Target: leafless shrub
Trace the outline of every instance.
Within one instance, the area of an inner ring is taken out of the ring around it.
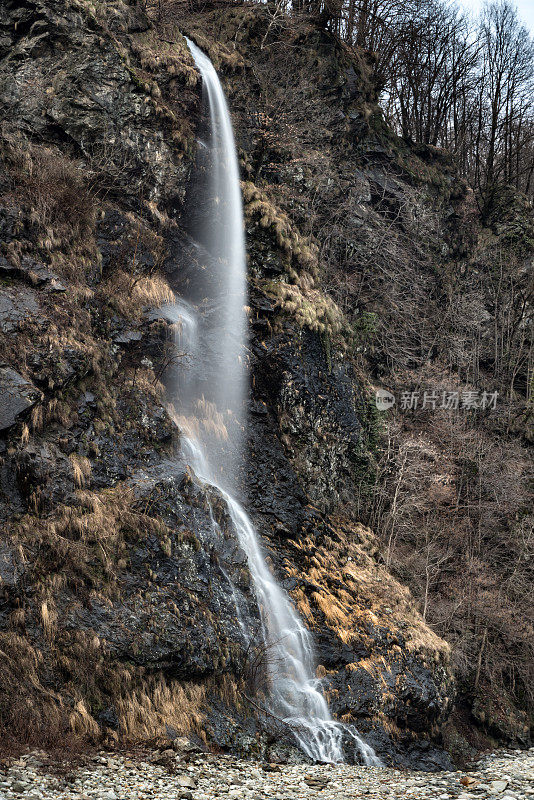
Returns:
[[[8,167],[14,194],[29,212],[31,220],[39,229],[42,245],[49,250],[65,241],[70,241],[91,231],[95,221],[95,201],[86,185],[82,169],[71,159],[58,149],[34,144],[4,128],[2,134],[2,147],[4,160]]]
[[[480,692],[505,693],[519,705],[533,706],[532,667],[534,660],[534,624],[530,599],[533,584],[534,526],[528,510],[532,503],[529,485],[530,468],[528,455],[519,442],[498,440],[485,430],[471,427],[465,417],[435,414],[431,428],[414,420],[410,432],[397,420],[390,425],[390,444],[385,450],[380,472],[373,522],[384,541],[386,560],[390,568],[406,582],[420,602],[424,619],[453,647],[453,659],[461,685],[475,696]]]

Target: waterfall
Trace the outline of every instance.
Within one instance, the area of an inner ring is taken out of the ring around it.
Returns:
[[[176,351],[182,365],[175,389],[175,405],[178,422],[183,432],[181,441],[183,457],[201,481],[218,489],[224,499],[239,542],[246,555],[260,614],[269,675],[269,710],[291,728],[298,744],[307,755],[316,761],[335,762],[343,760],[343,740],[351,739],[366,764],[379,764],[373,751],[358,735],[354,729],[333,720],[314,673],[314,660],[311,636],[269,569],[251,519],[234,496],[237,484],[236,467],[241,449],[246,389],[244,362],[246,347],[246,265],[244,225],[237,158],[230,116],[219,79],[209,58],[191,42],[186,40],[202,78],[207,123],[200,142],[193,220],[195,272],[187,284],[188,300],[181,300],[165,313],[176,325]],[[241,612],[236,599],[236,616],[243,629]]]

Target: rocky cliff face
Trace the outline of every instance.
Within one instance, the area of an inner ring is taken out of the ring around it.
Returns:
[[[509,741],[528,742],[532,652],[531,569],[515,571],[526,556],[523,530],[531,530],[531,462],[532,416],[527,364],[532,346],[532,269],[534,221],[526,200],[504,186],[480,213],[473,192],[456,175],[452,158],[435,148],[414,146],[395,136],[383,121],[372,80],[372,54],[352,53],[310,24],[277,19],[260,10],[210,11],[183,24],[224,71],[241,147],[248,228],[251,282],[273,305],[251,319],[262,341],[254,356],[267,365],[265,382],[256,380],[254,391],[275,414],[280,440],[308,498],[320,511],[352,519],[368,519],[380,534],[385,559],[395,575],[410,584],[432,626],[450,638],[463,708],[488,731]],[[499,408],[494,412],[401,411],[380,416],[365,400],[377,387],[394,391],[399,403],[406,389],[423,399],[423,391],[480,395],[490,387],[500,390]],[[496,355],[502,335],[507,339],[505,365]],[[503,335],[500,321],[511,313],[516,321]],[[228,47],[235,58],[227,67],[221,54]]]
[[[293,70],[263,44],[272,32],[264,12],[255,8],[215,12],[176,23],[149,20],[136,3],[27,0],[4,3],[0,12],[0,107],[2,112],[0,198],[0,520],[0,716],[6,737],[52,743],[66,735],[112,741],[188,734],[215,747],[274,756],[283,733],[249,699],[260,690],[263,652],[242,652],[236,631],[235,596],[254,629],[258,616],[246,564],[220,498],[201,487],[175,453],[179,435],[166,410],[164,378],[171,364],[169,325],[152,312],[176,292],[188,255],[182,222],[194,156],[200,86],[181,33],[191,35],[223,72],[233,109],[242,162],[250,272],[251,380],[249,454],[242,468],[245,500],[260,530],[272,567],[316,637],[318,672],[336,715],[356,724],[380,755],[397,763],[434,768],[448,761],[440,747],[440,729],[451,708],[454,692],[447,645],[425,625],[407,589],[387,572],[373,533],[358,522],[359,499],[372,490],[377,421],[353,354],[366,347],[366,317],[355,331],[325,290],[331,265],[320,260],[314,233],[306,225],[313,203],[348,222],[334,245],[341,259],[363,249],[369,260],[409,246],[423,260],[440,249],[464,246],[456,220],[470,200],[438,153],[389,150],[365,63],[316,30],[305,31],[292,40]],[[318,81],[309,84],[310,58]]]

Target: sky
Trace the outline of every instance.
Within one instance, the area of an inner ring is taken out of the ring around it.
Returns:
[[[519,16],[526,27],[530,29],[532,35],[534,36],[534,0],[516,0],[515,4],[518,10]],[[481,9],[484,3],[484,0],[459,0],[459,5],[470,11],[476,15]]]

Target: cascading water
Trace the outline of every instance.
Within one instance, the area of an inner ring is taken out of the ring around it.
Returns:
[[[199,155],[199,173],[201,177],[195,196],[197,207],[194,233],[196,241],[197,277],[188,287],[189,302],[181,301],[166,311],[166,316],[177,323],[177,354],[187,359],[176,389],[175,407],[184,435],[182,439],[183,456],[200,480],[218,489],[224,499],[241,546],[246,554],[260,612],[264,642],[269,654],[266,667],[270,673],[270,711],[289,725],[301,749],[314,760],[328,762],[343,761],[343,740],[351,739],[366,764],[380,764],[374,752],[358,735],[355,729],[333,720],[314,674],[314,661],[311,637],[289,600],[269,570],[251,520],[233,495],[236,484],[236,454],[240,453],[246,392],[244,361],[246,346],[246,265],[243,216],[237,159],[231,122],[223,91],[214,67],[206,55],[188,40],[188,45],[203,79],[204,98],[209,121]],[[202,304],[202,313],[198,313],[192,303]],[[241,613],[236,601],[236,612],[242,628]]]

